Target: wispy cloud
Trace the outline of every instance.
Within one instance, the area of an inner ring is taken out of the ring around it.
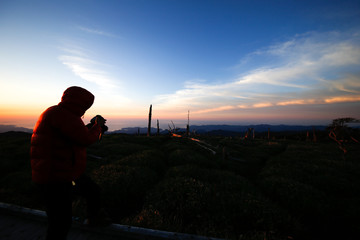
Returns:
[[[350,102],[355,102],[360,101],[360,95],[356,96],[340,96],[328,98],[324,100],[327,103],[333,103]]]
[[[313,104],[317,102],[313,99],[298,99],[296,100],[282,101],[275,104],[279,106],[298,105]]]
[[[162,109],[168,109],[175,108],[184,110],[188,108],[193,109],[193,113],[206,113],[232,111],[238,109],[273,108],[294,105],[326,104],[346,102],[360,102],[360,35],[356,32],[332,32],[322,33],[312,32],[296,36],[288,41],[276,44],[249,54],[243,63],[247,64],[252,61],[256,63],[257,67],[250,69],[232,80],[222,84],[205,82],[186,82],[183,88],[171,94],[157,96],[155,100]],[[267,63],[261,60],[267,58]]]
[[[77,76],[86,81],[97,84],[100,88],[112,88],[117,86],[116,82],[107,71],[102,70],[106,65],[91,59],[81,50],[74,48],[62,48],[67,54],[59,56],[60,62],[66,66]]]
[[[230,110],[237,108],[233,106],[222,106],[220,107],[208,109],[199,110],[194,112],[195,113],[200,114],[198,113],[203,113],[216,112]]]
[[[265,102],[263,103],[259,103],[253,104],[253,107],[256,108],[262,108],[269,107],[273,106],[273,104],[269,102]]]
[[[102,30],[90,28],[85,27],[81,26],[78,26],[78,30],[79,29],[84,32],[91,34],[92,34],[108,37],[117,38],[121,39],[122,38],[116,35]]]

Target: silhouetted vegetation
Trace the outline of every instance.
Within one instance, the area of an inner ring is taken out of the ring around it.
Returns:
[[[245,139],[241,137],[207,136],[196,136],[217,151],[214,154],[188,138],[173,138],[169,136],[141,136],[116,134],[104,136],[101,142],[94,145],[88,149],[88,160],[87,173],[102,187],[104,205],[115,222],[157,229],[233,239],[355,239],[360,229],[360,161],[360,144],[347,142],[347,156],[345,162],[335,142],[330,140],[327,132],[317,132],[318,142],[306,141],[306,133],[301,133],[300,139],[287,132],[286,139],[278,133],[274,139]],[[12,132],[0,134],[1,179],[0,201],[7,202],[34,208],[41,208],[41,204],[33,193],[29,157],[30,134]],[[74,212],[82,218],[82,204],[76,204]]]

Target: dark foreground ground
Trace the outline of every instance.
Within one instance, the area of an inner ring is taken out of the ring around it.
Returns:
[[[254,140],[241,137],[207,136],[195,136],[191,138],[163,136],[141,136],[116,134],[104,136],[102,140],[88,148],[87,174],[101,187],[104,207],[117,226],[134,226],[129,229],[156,229],[158,233],[165,231],[236,240],[300,240],[337,239],[348,240],[359,239],[360,225],[360,144],[349,140],[343,142],[348,153],[343,153],[336,142],[329,138],[326,132],[316,132],[316,139],[308,137],[306,132],[269,136],[256,136]],[[0,202],[12,204],[32,209],[45,210],[32,184],[29,152],[31,135],[26,133],[9,132],[0,135]],[[81,199],[74,199],[73,215],[80,219],[85,216],[85,202]],[[24,232],[28,240],[31,234],[20,229],[12,232]],[[150,235],[148,231],[141,239],[149,239]],[[11,227],[3,224],[4,229],[11,231]],[[9,232],[0,229],[2,234]]]
[[[47,224],[45,212],[37,210],[25,208],[14,205],[0,203],[0,240],[43,240],[46,236],[46,230]],[[134,227],[116,224],[113,224],[107,227],[95,228],[90,228],[74,221],[68,236],[68,240],[99,240],[97,239],[106,240],[124,240],[147,239],[177,239],[185,240],[189,239],[196,240],[217,240],[215,239],[198,236],[161,231]]]
[[[0,221],[0,239],[5,240],[40,240],[45,239],[46,235],[46,217],[37,216],[26,214],[22,214],[6,211],[1,210]],[[101,231],[91,231],[90,229],[80,228],[76,226],[73,226],[69,234],[68,239],[71,240],[89,240],[102,239],[106,240],[115,239],[127,239],[127,238],[115,236],[110,235],[101,233]]]

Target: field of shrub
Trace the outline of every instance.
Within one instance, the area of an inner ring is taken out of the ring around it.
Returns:
[[[104,136],[101,142],[95,144],[88,149],[88,161],[86,173],[101,186],[104,206],[110,214],[114,222],[156,229],[230,239],[356,239],[360,228],[360,145],[350,145],[346,156],[338,149],[336,144],[330,141],[315,142],[294,140],[265,140],[257,139],[245,141],[236,137],[223,137],[199,136],[200,139],[210,144],[218,154],[213,154],[195,142],[185,138],[173,138],[169,136],[139,136],[115,134]],[[29,157],[30,134],[16,132],[0,134],[0,201],[12,203],[27,207],[43,209],[31,183],[31,173]],[[74,207],[74,214],[83,217],[83,204],[81,198]]]

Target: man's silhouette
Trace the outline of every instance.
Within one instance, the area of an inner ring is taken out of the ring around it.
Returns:
[[[86,198],[87,204],[88,216],[89,220],[96,218],[100,210],[100,189],[89,177],[83,176],[86,164],[86,147],[98,140],[105,122],[105,119],[96,118],[95,123],[89,130],[84,124],[81,118],[84,114],[92,105],[94,101],[94,95],[85,89],[78,87],[70,87],[64,92],[60,103],[45,110],[39,118],[35,126],[31,140],[31,156],[32,180],[39,188],[45,201],[48,221],[47,239],[65,239],[71,226],[72,218],[72,196],[75,191]]]

